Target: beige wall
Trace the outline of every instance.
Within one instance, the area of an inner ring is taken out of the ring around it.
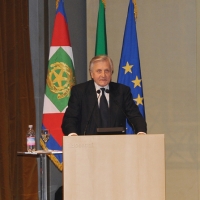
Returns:
[[[197,146],[198,150],[197,154],[198,164],[198,182],[200,179],[200,170],[199,166],[200,162],[200,147],[199,149],[200,141],[200,4],[199,0],[196,0],[196,16],[197,21],[196,19],[197,41],[196,50],[197,50],[196,54],[197,56],[196,60],[197,76],[197,98],[198,106],[197,104],[198,116],[198,134],[198,143],[197,141],[198,147]],[[200,184],[198,184],[198,191],[200,191]],[[200,199],[200,192],[198,192],[198,199]]]
[[[200,51],[200,3],[196,0],[170,0],[166,1],[162,0],[158,1],[154,0],[137,0],[138,10],[137,29],[144,91],[146,118],[148,125],[148,133],[164,133],[166,144],[166,200],[195,200],[200,199],[199,189],[200,189],[199,161],[200,153],[199,147],[200,139],[199,128],[200,120],[199,116],[200,110],[199,104],[200,98],[200,61],[199,57]],[[108,49],[108,53],[113,59],[115,67],[115,72],[113,80],[116,81],[125,24],[129,0],[107,0],[106,14]],[[87,0],[87,31],[88,61],[94,56],[94,54],[97,14],[98,10],[98,1],[91,0]]]

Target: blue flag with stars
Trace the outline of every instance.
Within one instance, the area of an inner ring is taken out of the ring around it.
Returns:
[[[142,81],[140,66],[140,61],[139,57],[138,44],[136,28],[136,25],[134,11],[134,5],[132,1],[133,0],[130,0],[128,10],[125,29],[124,34],[123,43],[120,62],[119,66],[118,77],[118,83],[121,83],[130,87],[132,93],[133,99],[133,100],[138,107],[143,117],[145,118],[144,100],[143,96]],[[127,121],[126,126],[126,134],[130,134],[134,133],[134,131]]]

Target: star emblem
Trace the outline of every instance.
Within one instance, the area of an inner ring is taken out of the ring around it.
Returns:
[[[136,76],[136,79],[132,81],[134,84],[134,88],[138,86],[141,87],[141,83],[142,79],[138,79],[138,76]]]
[[[133,65],[130,65],[127,61],[126,66],[125,66],[121,68],[125,69],[125,74],[129,72],[132,73],[131,67],[132,69]]]
[[[54,71],[53,73],[55,77],[52,81],[54,85],[55,84],[57,83],[58,85],[58,87],[62,87],[63,85],[63,81],[66,81],[67,79],[67,78],[63,76],[63,75],[65,71],[62,69],[61,68],[60,72]]]
[[[134,99],[133,99],[136,103],[137,107],[139,105],[143,105],[143,97],[140,97],[140,94],[138,94],[138,97]]]
[[[73,85],[75,85],[75,77],[73,76],[73,72],[71,68],[66,64],[62,62],[58,62],[51,64],[49,70],[48,68],[47,81],[48,86],[52,93],[58,94],[57,98],[60,99],[70,95],[70,90]]]

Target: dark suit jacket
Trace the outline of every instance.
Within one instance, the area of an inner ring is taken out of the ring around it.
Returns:
[[[70,133],[76,133],[80,135],[87,134],[96,134],[96,130],[99,125],[99,111],[97,99],[97,95],[93,79],[84,83],[80,84],[74,86],[71,91],[71,95],[68,103],[68,107],[64,115],[62,125],[63,134],[67,135]],[[126,127],[126,116],[130,121],[133,126],[134,126],[135,132],[146,132],[147,130],[146,123],[144,119],[140,113],[138,108],[134,102],[131,93],[130,88],[124,85],[118,83],[110,82],[109,87],[109,101],[110,109],[109,107],[110,115],[110,127]]]

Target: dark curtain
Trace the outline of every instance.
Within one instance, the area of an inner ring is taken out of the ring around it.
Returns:
[[[0,200],[38,200],[38,185],[37,162],[35,157],[17,156],[17,151],[26,151],[26,133],[29,124],[33,124],[35,128],[36,120],[32,74],[30,51],[28,13],[28,0],[1,0],[0,13],[0,96],[0,169]]]

